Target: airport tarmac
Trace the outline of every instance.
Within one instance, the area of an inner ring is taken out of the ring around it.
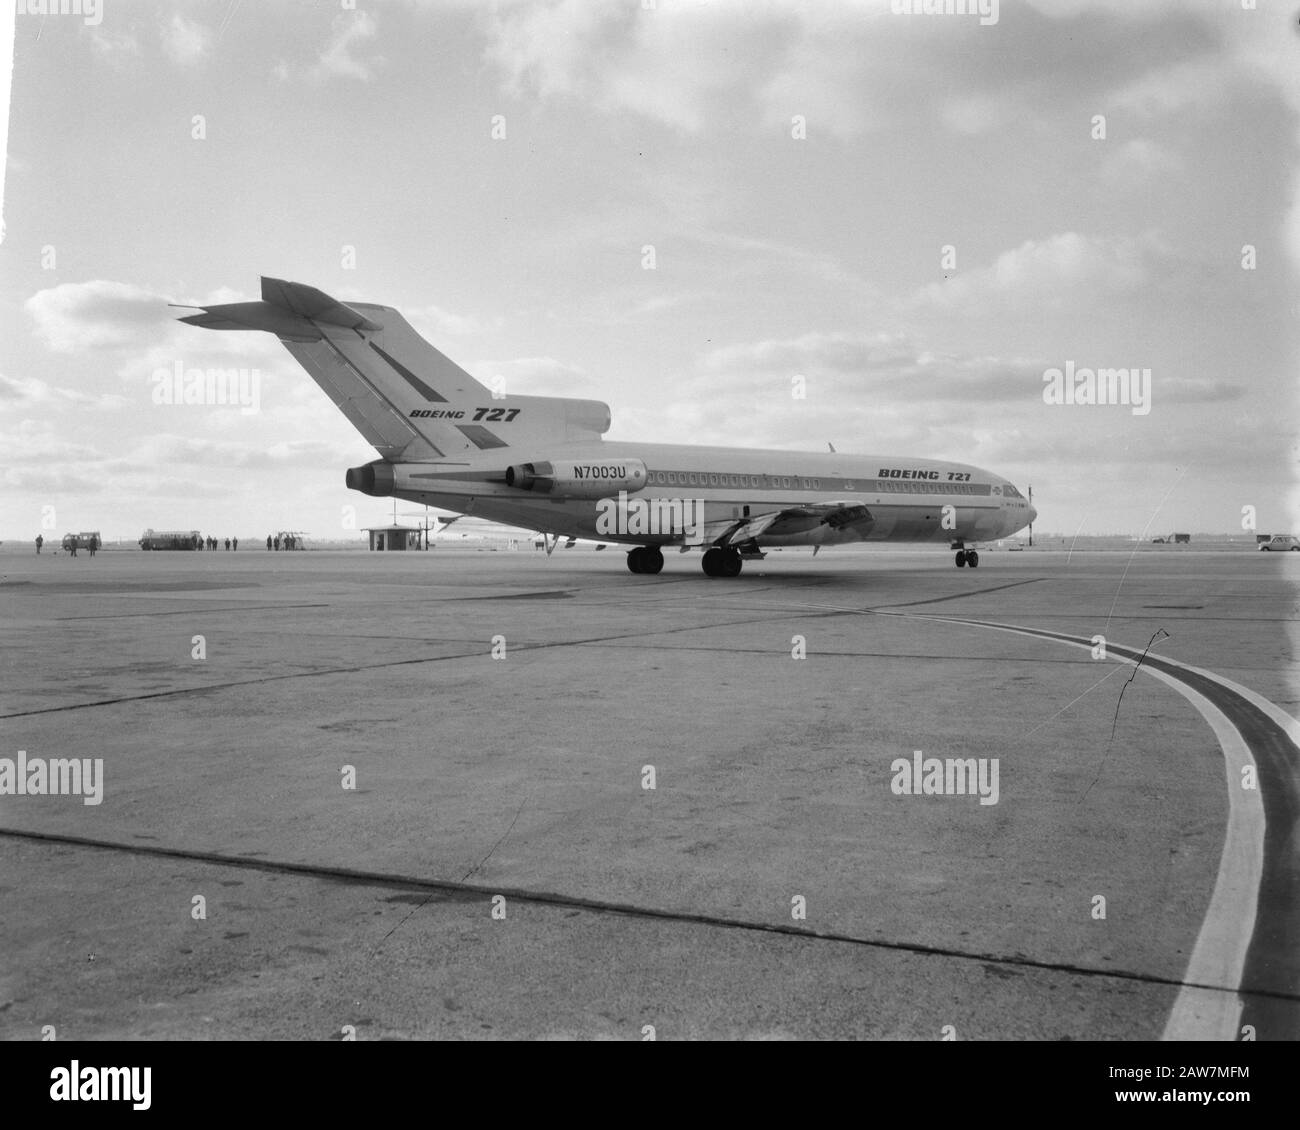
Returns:
[[[956,569],[944,550],[775,552],[734,580],[704,578],[696,555],[672,556],[658,577],[628,574],[620,551],[191,553],[17,554],[0,556],[1,758],[103,758],[103,797],[0,795],[0,1036],[78,1038],[695,1038],[1108,1039],[1300,1037],[1300,959],[1295,634],[1300,558],[1252,553],[983,553],[979,570]],[[899,759],[997,759],[997,795],[899,795]]]

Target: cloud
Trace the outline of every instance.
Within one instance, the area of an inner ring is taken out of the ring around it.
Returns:
[[[97,56],[115,66],[122,66],[140,54],[140,44],[138,36],[134,30],[122,32],[112,31],[101,25],[83,26],[83,33],[89,35],[92,49]]]
[[[13,378],[0,374],[0,411],[7,406],[75,404],[107,410],[119,409],[127,404],[126,398],[116,395],[92,395],[52,385],[36,377]]]
[[[384,62],[377,54],[362,59],[353,54],[353,50],[377,36],[378,27],[376,19],[369,12],[358,10],[352,13],[340,13],[333,21],[331,38],[310,72],[311,77],[319,81],[337,77],[354,78],[366,83],[374,78],[378,67]]]
[[[177,13],[171,19],[162,29],[161,39],[164,52],[173,63],[180,65],[192,63],[206,55],[212,43],[212,33],[208,28]]]
[[[1172,151],[1146,138],[1134,138],[1111,148],[1100,164],[1099,173],[1104,184],[1110,188],[1132,189],[1142,187],[1159,175],[1180,171],[1182,163]]]
[[[476,361],[468,368],[479,380],[491,387],[498,378],[504,381],[504,390],[509,394],[576,397],[593,396],[600,392],[600,384],[587,375],[582,369],[550,357],[528,357],[502,361]]]
[[[1009,108],[1005,100],[989,95],[972,95],[958,99],[952,99],[943,103],[940,112],[941,121],[953,132],[969,136],[987,133],[1003,123],[1008,115]]]
[[[553,4],[524,5],[493,11],[488,21],[485,57],[502,74],[506,91],[514,97],[566,98],[589,103],[605,114],[633,113],[686,133],[699,133],[725,109],[722,96],[743,88],[753,73],[769,73],[768,62],[785,47],[771,39],[770,31],[791,18],[777,9],[764,8],[750,18],[738,19],[736,6],[725,4],[668,4],[651,9],[632,4],[602,4],[579,0],[562,0]]]
[[[1131,294],[1151,281],[1168,252],[1159,237],[1152,233],[1141,236],[1090,237],[1076,232],[1064,232],[1039,240],[1026,240],[1020,246],[1002,253],[991,265],[967,271],[960,270],[947,280],[926,285],[912,297],[912,306],[942,310],[987,310],[990,305],[1021,309],[1046,303],[1056,309],[1105,294]]]
[[[94,279],[84,283],[67,283],[39,291],[24,303],[24,308],[34,321],[36,334],[52,351],[68,353],[127,345],[149,330],[162,329],[174,320],[163,298],[133,284]]]
[[[69,440],[61,429],[57,429],[47,421],[27,420],[22,421],[12,430],[0,434],[0,451],[3,455],[3,465],[46,465],[63,461],[83,463],[101,459],[102,455],[94,447]]]
[[[450,336],[460,337],[482,333],[490,329],[500,328],[504,321],[499,317],[487,322],[473,316],[457,314],[436,305],[428,305],[420,308],[403,308],[402,313],[417,331],[436,345],[438,338]]]
[[[1249,392],[1245,386],[1228,380],[1208,378],[1191,378],[1179,376],[1155,379],[1153,397],[1158,396],[1162,403],[1214,403],[1242,399]]]
[[[1118,89],[1111,98],[1111,107],[1131,111],[1146,117],[1154,117],[1188,108],[1209,109],[1223,105],[1227,89],[1232,80],[1232,75],[1223,58],[1216,56],[1188,59],[1155,68]]]
[[[866,404],[909,402],[961,402],[1024,401],[1027,405],[1040,398],[1043,361],[1036,359],[965,356],[919,348],[906,335],[833,332],[729,346],[710,351],[700,359],[700,368],[707,374],[710,385],[724,392],[739,394],[755,390],[792,401],[793,377],[803,377],[808,397],[823,393]]]
[[[142,440],[126,456],[106,461],[105,466],[115,471],[148,472],[177,467],[244,468],[269,468],[289,465],[312,466],[330,465],[336,454],[332,444],[315,440],[279,440],[269,446],[247,441],[215,440],[161,433]]]

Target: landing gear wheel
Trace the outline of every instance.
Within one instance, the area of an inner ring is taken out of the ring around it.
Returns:
[[[967,550],[967,563],[971,569],[978,567],[979,561],[979,556],[977,552],[973,550]]]
[[[959,550],[955,556],[955,561],[956,567],[961,568],[966,566],[967,562],[967,551],[963,550]]]
[[[706,576],[732,578],[739,576],[743,566],[743,562],[739,552],[733,549],[723,549],[717,547],[705,551],[701,565]]]
[[[664,566],[664,559],[662,553],[656,546],[639,546],[630,551],[627,555],[627,562],[629,570],[635,574],[658,574]]]

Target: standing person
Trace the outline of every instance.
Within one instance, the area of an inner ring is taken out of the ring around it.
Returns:
[[[272,536],[268,534],[266,540],[266,547],[267,551],[272,551]]]
[[[225,551],[229,552],[231,548],[231,540],[228,536],[225,540],[224,545]]]
[[[278,534],[274,540],[274,545],[275,551],[279,551],[281,547],[281,540]]]
[[[43,535],[38,534],[37,538],[35,539],[36,553],[39,555],[41,551],[44,541]]]
[[[88,542],[88,549],[90,557],[94,558],[98,545],[98,536],[92,533]]]
[[[237,551],[238,545],[238,537],[231,538],[233,551]]]
[[[77,539],[75,535],[70,537],[69,550],[71,556],[77,556]]]

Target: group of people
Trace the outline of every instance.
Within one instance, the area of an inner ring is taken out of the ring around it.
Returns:
[[[288,534],[277,534],[273,535],[268,535],[266,539],[266,549],[269,551],[289,550],[293,550],[298,548],[296,536]]]
[[[83,539],[76,534],[67,534],[62,541],[62,547],[72,556],[76,556],[79,548],[85,548],[92,558],[100,547],[100,540],[97,534],[90,534]],[[45,540],[42,534],[38,534],[35,540],[36,554],[40,554]]]
[[[196,545],[196,549],[201,550],[215,551],[219,549],[221,544],[217,538],[213,537],[202,537]],[[229,537],[224,540],[224,547],[226,551],[238,550],[238,538],[231,538]]]

